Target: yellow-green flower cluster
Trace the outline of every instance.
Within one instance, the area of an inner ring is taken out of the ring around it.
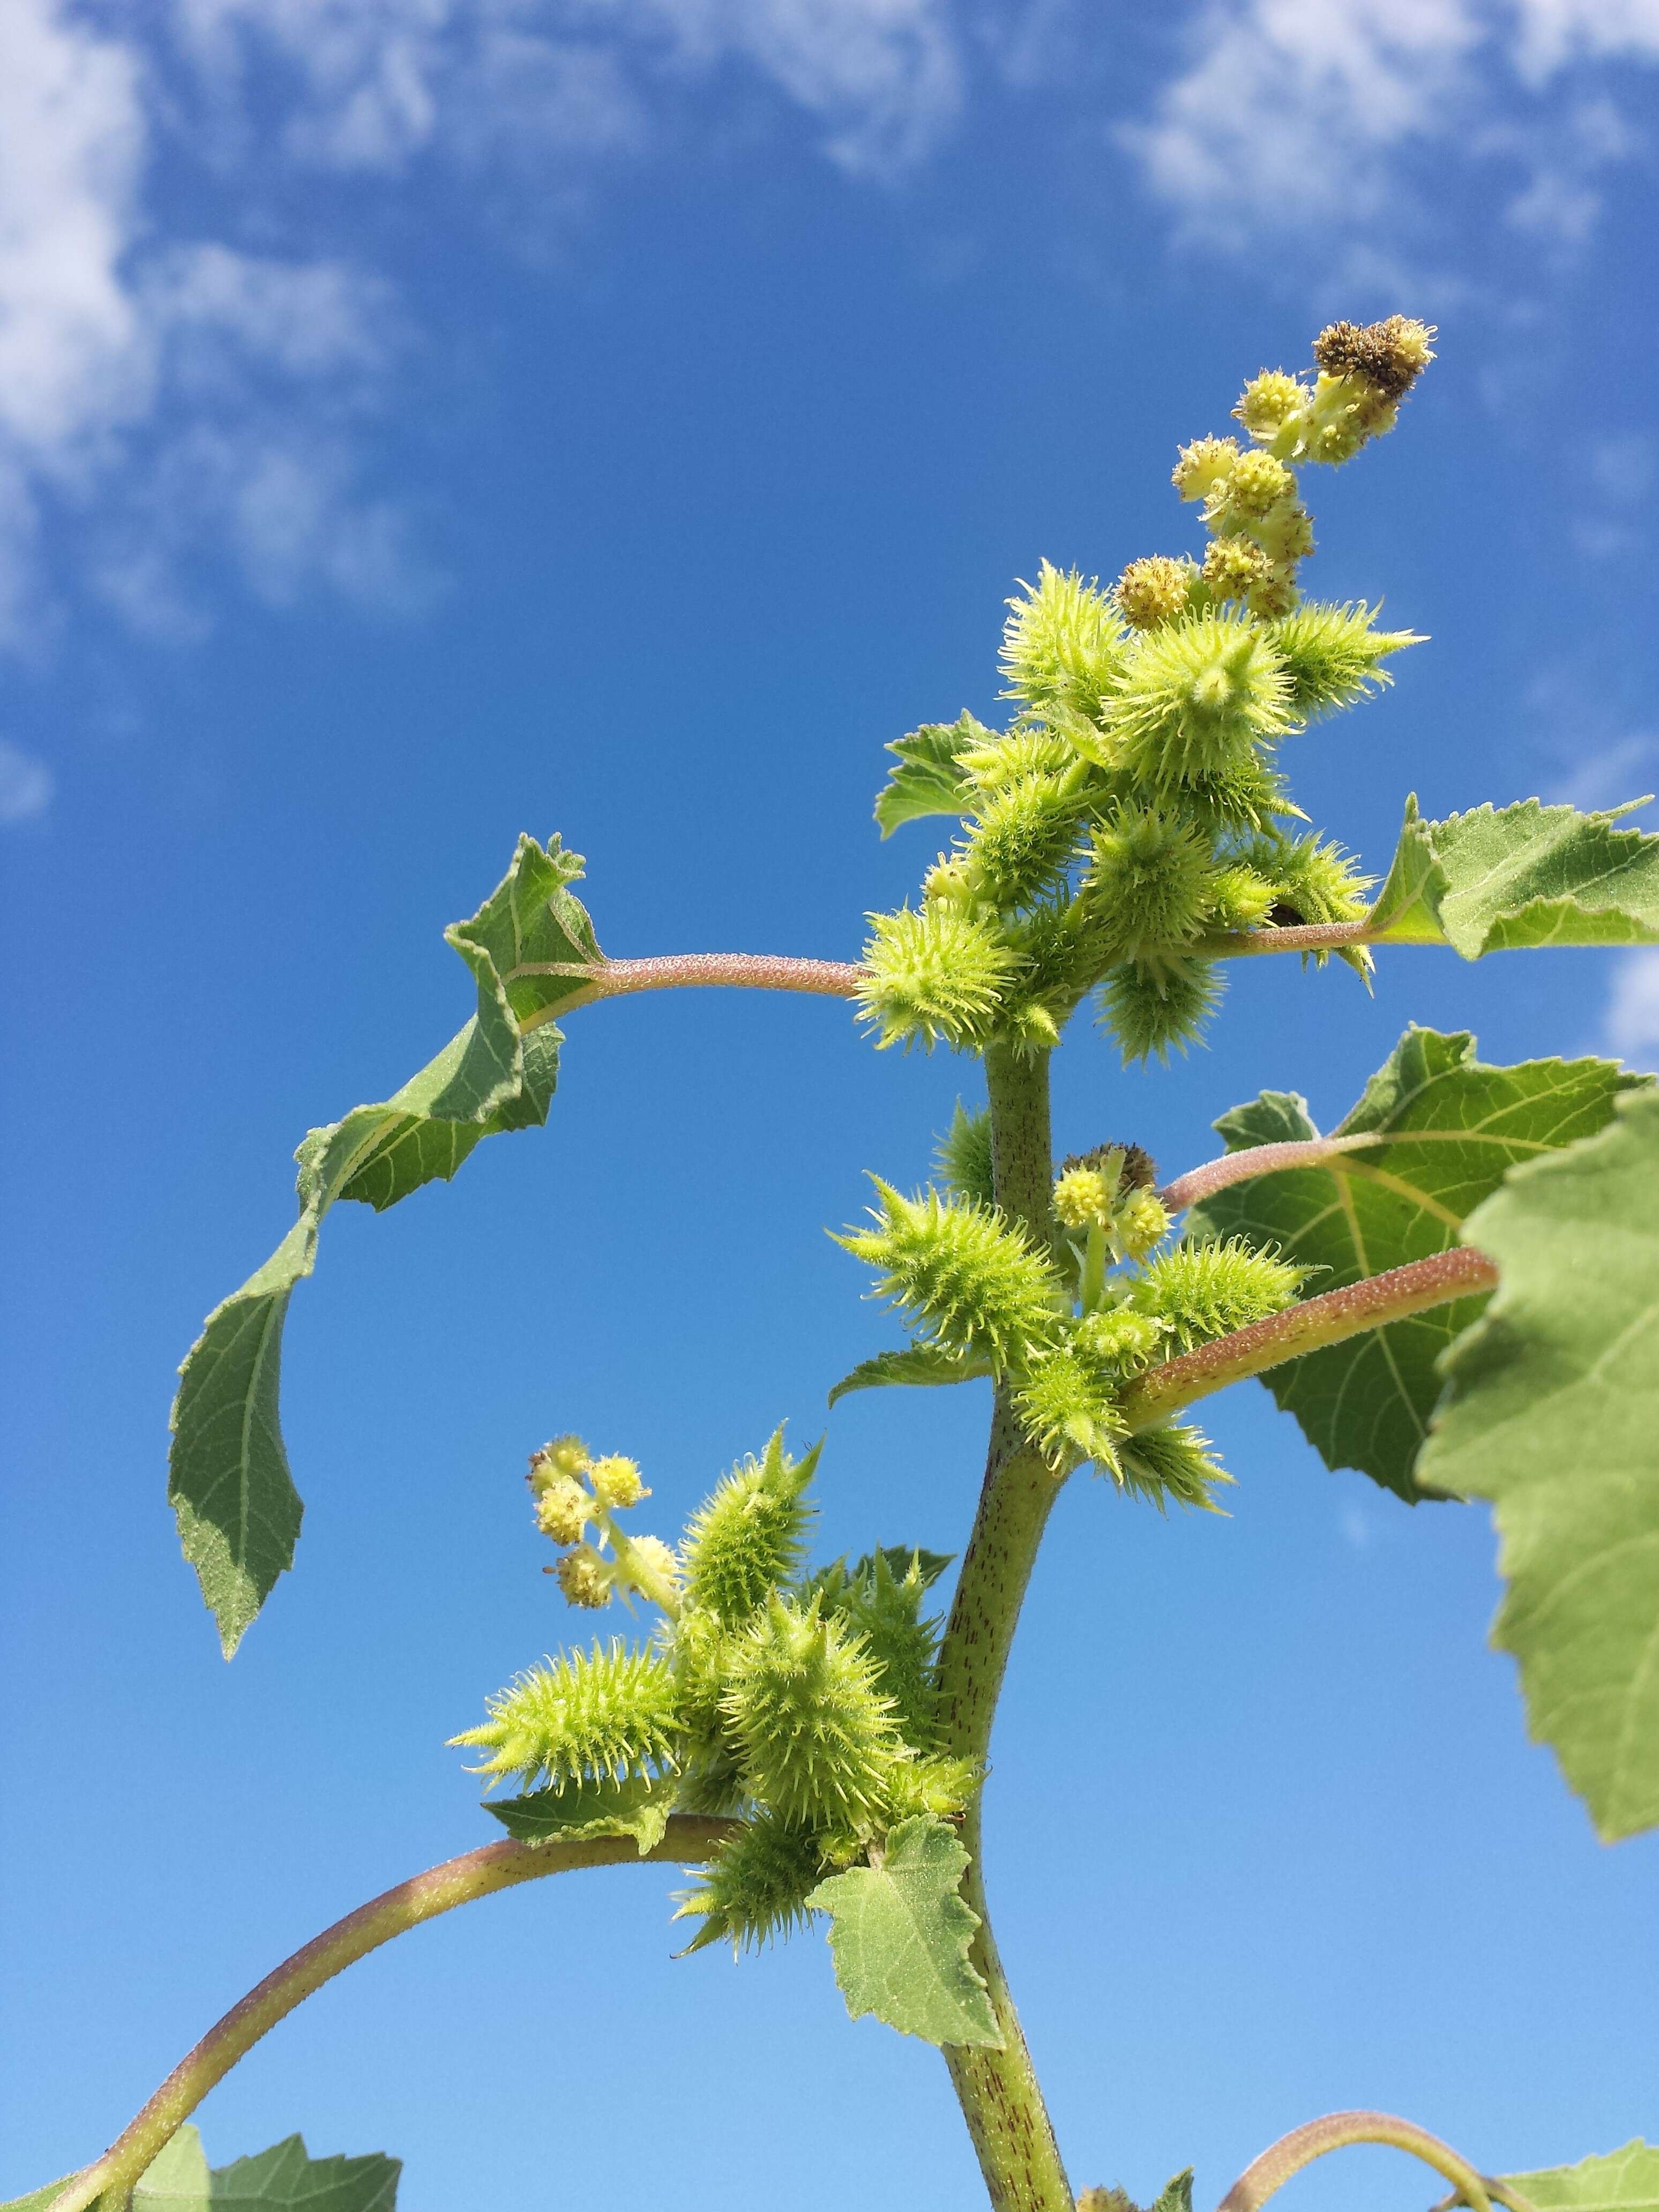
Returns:
[[[681,1564],[672,1549],[653,1535],[626,1536],[612,1517],[649,1495],[635,1462],[619,1455],[592,1455],[580,1437],[566,1434],[532,1453],[527,1478],[534,1500],[538,1528],[563,1550],[553,1570],[567,1602],[584,1609],[602,1609],[617,1595],[638,1594],[671,1612],[677,1607]]]

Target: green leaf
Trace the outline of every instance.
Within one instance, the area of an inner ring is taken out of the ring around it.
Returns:
[[[215,2212],[240,2212],[240,2207],[303,2208],[303,2212],[394,2212],[401,2161],[379,2154],[311,2159],[297,2133],[260,2154],[212,2171],[209,2202]],[[134,2210],[143,2212],[142,2192]]]
[[[1570,1151],[1521,1169],[1468,1220],[1465,1237],[1498,1261],[1501,1284],[1485,1317],[1457,1346],[1447,1363],[1448,1391],[1422,1463],[1425,1480],[1492,1502],[1500,1536],[1499,1568],[1509,1586],[1494,1628],[1495,1641],[1518,1658],[1532,1735],[1554,1747],[1570,1784],[1587,1801],[1599,1832],[1608,1841],[1659,1824],[1659,1092],[1646,1088],[1620,1099],[1614,1125]]]
[[[1659,837],[1615,829],[1613,823],[1645,801],[1585,815],[1566,805],[1547,806],[1534,799],[1498,810],[1487,805],[1434,823],[1421,820],[1414,797],[1408,799],[1401,836],[1389,872],[1370,915],[1370,941],[1401,944],[1448,943],[1469,960],[1501,949],[1659,943]]]
[[[43,2212],[74,2175],[70,2175],[20,2197],[0,2204],[0,2212]]]
[[[380,2154],[311,2160],[297,2133],[257,2155],[210,2171],[196,2126],[185,2123],[174,2135],[137,2183],[131,2197],[131,2212],[243,2212],[243,2208],[303,2208],[303,2212],[394,2212],[400,2161]],[[71,2177],[0,2207],[0,2212],[42,2212]]]
[[[1194,2169],[1189,2167],[1175,2176],[1167,2183],[1151,2209],[1151,2212],[1192,2212]]]
[[[938,1346],[921,1342],[905,1348],[883,1352],[860,1364],[832,1388],[827,1402],[832,1407],[848,1394],[873,1388],[902,1385],[943,1385],[975,1379],[991,1375],[989,1364],[970,1355],[957,1355]]]
[[[1279,1171],[1231,1186],[1193,1207],[1188,1236],[1213,1239],[1236,1235],[1318,1270],[1304,1292],[1314,1297],[1455,1246],[1468,1213],[1499,1186],[1507,1170],[1604,1128],[1620,1094],[1644,1081],[1606,1061],[1544,1060],[1500,1068],[1480,1063],[1468,1032],[1447,1036],[1412,1026],[1335,1134],[1375,1133],[1383,1141],[1312,1166]],[[1457,1300],[1286,1363],[1261,1378],[1333,1468],[1352,1466],[1411,1502],[1429,1493],[1413,1470],[1443,1386],[1439,1357],[1481,1311],[1482,1298]],[[1268,1091],[1214,1124],[1231,1151],[1319,1135],[1298,1096]]]
[[[869,2012],[900,2031],[940,2045],[1003,2045],[983,1979],[970,1963],[968,1951],[980,1919],[957,1893],[969,1857],[953,1830],[942,1820],[924,1814],[900,1822],[890,1832],[882,1865],[854,1869],[822,1881],[805,1902],[833,1916],[830,1940],[837,1981],[854,2020]]]
[[[501,1823],[514,1839],[529,1844],[586,1840],[610,1836],[632,1836],[642,1857],[661,1842],[678,1785],[678,1779],[635,1775],[617,1782],[607,1778],[584,1780],[560,1790],[548,1787],[514,1799],[484,1802],[484,1809]]]
[[[483,1137],[544,1123],[556,1085],[561,1034],[545,1017],[581,986],[581,977],[524,973],[527,963],[592,963],[600,957],[588,918],[566,885],[581,872],[580,857],[522,837],[506,879],[476,916],[445,933],[477,979],[478,1011],[443,1050],[386,1102],[357,1108],[337,1123],[310,1132],[297,1151],[299,1218],[271,1258],[210,1315],[183,1364],[172,1416],[169,1492],[183,1541],[229,1657],[281,1573],[291,1566],[303,1509],[291,1479],[278,1419],[282,1329],[294,1285],[313,1271],[320,1221],[337,1199],[359,1200],[382,1211],[431,1180],[450,1178]]]
[[[1659,2151],[1638,2138],[1615,2152],[1601,2156],[1589,2156],[1576,2166],[1505,2176],[1504,2181],[1528,2200],[1539,2212],[1659,2212]]]
[[[926,725],[886,747],[898,761],[875,803],[875,817],[884,838],[906,822],[932,815],[963,813],[972,790],[957,763],[959,756],[972,746],[991,741],[994,735],[965,710],[953,725]]]

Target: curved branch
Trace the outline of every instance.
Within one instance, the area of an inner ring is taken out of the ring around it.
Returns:
[[[1325,2116],[1287,2134],[1252,2162],[1223,2199],[1218,2212],[1256,2212],[1283,2184],[1319,2156],[1349,2145],[1377,2144],[1401,2149],[1422,2160],[1454,2185],[1452,2202],[1473,2207],[1473,2212],[1490,2212],[1492,2197],[1517,2212],[1533,2212],[1525,2199],[1503,2185],[1484,2178],[1446,2143],[1414,2123],[1380,2112],[1352,2111]]]
[[[672,1815],[660,1844],[642,1854],[629,1836],[532,1846],[508,1840],[483,1846],[429,1869],[363,1905],[305,1945],[235,2004],[184,2058],[101,2158],[67,2182],[46,2212],[84,2212],[106,2196],[117,2206],[209,2091],[280,2020],[336,1974],[396,1936],[459,1905],[553,1873],[638,1860],[694,1862],[707,1857],[734,1826],[730,1820]]]
[[[1179,1212],[1238,1182],[1289,1169],[1319,1164],[1350,1151],[1390,1141],[1389,1136],[1381,1133],[1365,1133],[1347,1136],[1273,1143],[1233,1152],[1188,1172],[1156,1193],[1167,1212]]]
[[[1288,1360],[1428,1309],[1496,1288],[1498,1267],[1485,1254],[1462,1246],[1302,1302],[1150,1370],[1132,1385],[1121,1402],[1133,1432],[1155,1426],[1186,1406],[1235,1382],[1266,1371]]]
[[[849,998],[855,996],[865,971],[855,963],[782,956],[711,953],[672,955],[591,963],[524,963],[508,971],[503,981],[508,984],[520,977],[548,975],[585,979],[581,988],[553,1006],[527,1018],[520,1026],[526,1032],[578,1006],[610,997],[658,989],[702,987],[744,988]]]

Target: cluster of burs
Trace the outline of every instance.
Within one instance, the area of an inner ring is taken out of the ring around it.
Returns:
[[[1218,995],[1213,952],[1240,931],[1357,919],[1365,884],[1340,848],[1282,826],[1297,817],[1274,763],[1279,742],[1385,679],[1381,663],[1413,637],[1376,629],[1370,608],[1301,602],[1295,580],[1314,537],[1297,485],[1297,464],[1340,464],[1393,425],[1401,399],[1432,356],[1429,327],[1399,316],[1365,327],[1339,322],[1316,339],[1312,380],[1265,370],[1248,383],[1235,413],[1247,439],[1204,437],[1181,451],[1173,479],[1182,499],[1200,502],[1210,539],[1202,560],[1156,556],[1133,562],[1109,590],[1048,566],[1012,605],[1000,659],[1015,719],[999,734],[967,715],[902,742],[896,787],[924,775],[933,796],[902,801],[891,820],[929,811],[960,812],[963,835],[928,874],[920,905],[873,918],[862,1003],[881,1042],[1038,1049],[1055,1043],[1066,1018],[1097,984],[1103,1018],[1130,1060],[1164,1053],[1195,1036]]]
[[[572,1820],[655,1800],[675,1811],[741,1817],[681,1909],[702,1921],[690,1949],[727,1936],[735,1946],[763,1942],[805,1919],[808,1896],[823,1876],[852,1865],[901,1820],[959,1813],[978,1778],[972,1763],[946,1756],[939,1747],[934,1664],[939,1624],[924,1615],[926,1593],[949,1561],[932,1553],[887,1551],[808,1572],[805,1564],[816,1449],[795,1461],[778,1436],[719,1483],[674,1550],[653,1539],[624,1536],[615,1516],[645,1494],[631,1462],[591,1458],[576,1438],[562,1438],[532,1458],[538,1524],[567,1550],[557,1571],[571,1601],[592,1607],[638,1593],[661,1608],[652,1641],[568,1653],[526,1674],[491,1701],[487,1723],[455,1740],[488,1753],[481,1771],[569,1801]]]
[[[796,1462],[779,1435],[720,1483],[676,1547],[624,1530],[619,1518],[647,1495],[635,1463],[563,1437],[532,1455],[529,1474],[538,1527],[562,1551],[553,1571],[570,1604],[594,1609],[643,1597],[661,1613],[651,1641],[569,1652],[525,1674],[490,1702],[487,1722],[454,1740],[487,1753],[481,1771],[538,1794],[544,1835],[629,1832],[652,1810],[732,1816],[735,1825],[681,1908],[702,1921],[690,1949],[726,1936],[737,1947],[763,1942],[804,1920],[820,1881],[872,1854],[900,1820],[951,1819],[966,1807],[981,1772],[944,1743],[936,1668],[939,1622],[924,1616],[926,1595],[948,1560],[894,1548],[810,1571],[804,1564],[816,1449]],[[1129,1492],[1204,1506],[1221,1474],[1199,1432],[1175,1422],[1132,1434],[1119,1402],[1125,1387],[1152,1361],[1223,1335],[1291,1302],[1303,1271],[1235,1243],[1161,1247],[1169,1225],[1144,1152],[1114,1146],[1065,1163],[1054,1186],[1051,1248],[1042,1250],[992,1201],[988,1117],[960,1111],[940,1154],[942,1187],[910,1200],[882,1183],[876,1225],[839,1240],[880,1269],[877,1288],[909,1316],[916,1333],[908,1354],[933,1364],[933,1379],[991,1374],[1009,1390],[1033,1448],[1057,1479],[1090,1459]]]

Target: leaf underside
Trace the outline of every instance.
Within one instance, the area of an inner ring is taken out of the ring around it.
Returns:
[[[1002,2039],[983,1980],[970,1962],[968,1951],[980,1919],[958,1894],[969,1857],[953,1830],[943,1821],[924,1814],[900,1822],[890,1831],[882,1866],[855,1868],[820,1882],[805,1902],[831,1914],[830,1945],[836,1978],[852,2018],[871,2014],[900,2031],[939,2045],[981,2045],[1001,2048]]]
[[[188,2123],[180,2128],[137,2185],[132,2195],[132,2212],[249,2212],[256,2206],[279,2212],[395,2212],[400,2161],[380,2154],[312,2160],[297,2133],[259,2154],[219,2169],[209,2169],[197,2129]],[[0,2212],[41,2212],[65,2184],[62,2181],[0,2207]]]
[[[1217,1193],[1192,1209],[1187,1233],[1194,1239],[1239,1236],[1316,1270],[1304,1291],[1313,1297],[1456,1246],[1469,1213],[1497,1188],[1510,1169],[1543,1158],[1607,1127],[1619,1097],[1644,1081],[1607,1061],[1544,1060],[1500,1068],[1479,1062],[1468,1033],[1448,1035],[1412,1026],[1334,1134],[1376,1133],[1382,1141],[1315,1165],[1265,1175]],[[1485,1304],[1481,1297],[1455,1301],[1286,1363],[1261,1378],[1332,1468],[1353,1467],[1410,1502],[1438,1492],[1419,1477],[1417,1464],[1443,1382],[1437,1362]],[[1297,1095],[1267,1091],[1214,1124],[1231,1150],[1319,1135]]]
[[[1659,2212],[1659,2150],[1636,2138],[1616,2153],[1587,2158],[1576,2166],[1506,2176],[1502,2178],[1540,2212]]]
[[[1370,942],[1449,945],[1467,959],[1502,950],[1659,943],[1659,838],[1614,826],[1630,807],[1588,814],[1531,799],[1500,809],[1486,805],[1434,823],[1421,819],[1415,798],[1408,799],[1399,845],[1370,917]]]
[[[935,1345],[922,1342],[880,1352],[862,1362],[836,1383],[829,1395],[828,1404],[833,1407],[842,1397],[868,1389],[895,1386],[939,1386],[981,1378],[991,1375],[989,1364],[969,1355],[957,1355]]]
[[[484,1809],[499,1820],[514,1839],[532,1845],[593,1839],[611,1836],[633,1837],[642,1857],[661,1842],[678,1789],[678,1779],[635,1776],[618,1782],[609,1779],[589,1780],[559,1790],[550,1787],[514,1799],[484,1802]]]
[[[1607,1841],[1659,1825],[1659,1094],[1649,1087],[1620,1097],[1613,1126],[1571,1151],[1521,1169],[1468,1219],[1467,1237],[1498,1261],[1501,1285],[1485,1316],[1447,1359],[1447,1394],[1422,1462],[1425,1480],[1492,1502],[1500,1537],[1499,1568],[1508,1585],[1493,1639],[1518,1659],[1532,1736],[1549,1744]]]
[[[926,725],[886,747],[898,759],[876,802],[874,814],[884,839],[908,821],[934,815],[959,815],[968,804],[970,787],[958,764],[958,756],[971,745],[985,741],[992,734],[965,711],[953,725]]]
[[[337,1123],[310,1132],[297,1151],[299,1218],[270,1259],[210,1315],[183,1365],[173,1412],[168,1491],[183,1541],[229,1657],[279,1576],[291,1565],[303,1510],[290,1475],[278,1414],[283,1325],[294,1285],[313,1270],[320,1221],[337,1199],[360,1201],[382,1211],[432,1180],[449,1180],[483,1137],[543,1124],[556,1086],[561,1032],[543,1017],[580,988],[580,977],[514,975],[524,963],[593,963],[601,957],[589,919],[567,884],[581,872],[579,857],[522,837],[505,880],[474,918],[445,933],[477,981],[477,1012],[445,1048],[388,1101],[357,1108]]]

